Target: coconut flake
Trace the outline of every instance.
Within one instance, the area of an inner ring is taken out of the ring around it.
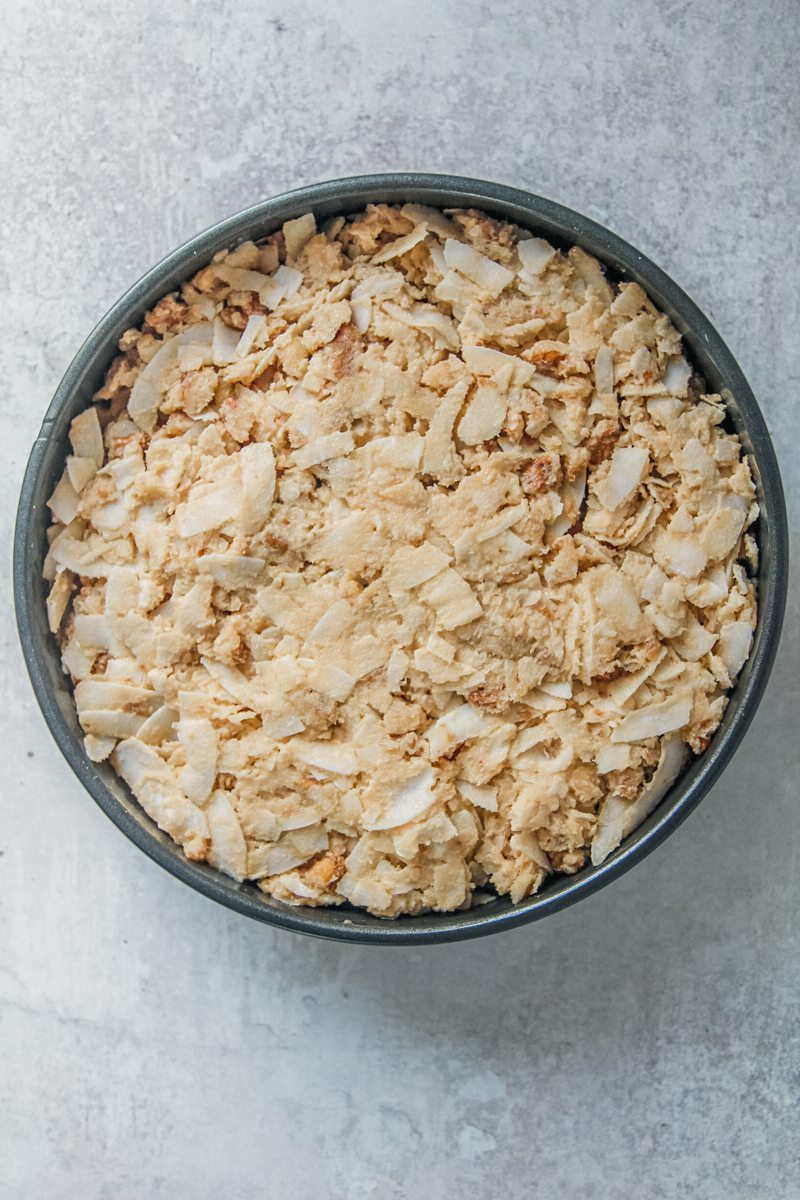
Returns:
[[[392,260],[403,255],[424,240],[427,235],[427,229],[421,225],[415,228],[409,233],[392,241],[381,248],[370,260],[373,265],[378,265]]]
[[[405,677],[409,662],[409,657],[400,647],[396,647],[391,654],[386,667],[386,682],[389,692],[396,692],[400,687]]]
[[[458,351],[460,340],[456,326],[452,319],[437,309],[421,304],[414,305],[410,308],[405,308],[386,300],[382,306],[387,313],[396,320],[429,336],[436,346]]]
[[[383,570],[383,577],[390,592],[395,597],[402,597],[403,593],[416,588],[436,576],[449,566],[450,558],[439,548],[426,540],[416,547],[403,547],[393,553]]]
[[[68,525],[74,520],[78,513],[79,497],[71,483],[67,470],[62,476],[47,503],[54,517],[64,525]]]
[[[308,213],[298,218],[283,223],[283,232],[285,244],[286,259],[287,263],[292,263],[298,256],[307,243],[316,233],[316,222],[313,213]]]
[[[254,347],[256,341],[263,337],[266,331],[266,320],[263,314],[258,313],[250,315],[236,347],[236,357],[246,357]]]
[[[631,751],[629,746],[624,744],[603,746],[598,753],[596,761],[597,770],[599,774],[606,774],[613,771],[626,769],[631,763]]]
[[[600,866],[629,834],[649,816],[668,792],[680,773],[688,756],[687,748],[678,737],[667,737],[662,744],[660,761],[652,778],[633,803],[627,803],[615,794],[609,795],[599,812],[597,824],[591,848],[591,861],[594,866]]]
[[[597,349],[594,364],[595,389],[599,396],[613,395],[614,390],[614,357],[613,350],[608,346],[602,346]]]
[[[614,510],[627,500],[639,485],[645,475],[649,459],[649,451],[643,447],[619,447],[614,450],[608,474],[603,480],[594,484],[594,491],[604,508]]]
[[[238,458],[241,469],[241,504],[239,516],[239,524],[244,534],[253,534],[259,532],[263,527],[271,511],[275,495],[276,479],[275,457],[272,447],[268,442],[256,442],[242,447],[238,454]]]
[[[742,668],[749,655],[753,638],[753,632],[749,623],[742,621],[733,621],[723,626],[719,636],[719,641],[717,652],[723,662],[731,680],[734,680]]]
[[[239,356],[238,347],[241,335],[239,331],[227,325],[221,318],[217,317],[213,322],[212,361],[215,366],[223,366],[235,362]]]
[[[241,508],[242,491],[240,479],[234,477],[230,477],[219,485],[203,485],[202,489],[196,489],[185,504],[178,509],[177,520],[178,532],[185,538],[220,528],[233,518]]]
[[[475,785],[463,779],[458,779],[456,783],[457,790],[467,801],[484,810],[497,813],[498,809],[497,789],[489,786],[481,786]]]
[[[186,764],[179,773],[179,783],[186,795],[196,803],[203,803],[210,796],[216,778],[218,759],[218,736],[209,718],[194,718],[180,720],[176,727],[178,739],[184,748],[186,759]]]
[[[372,316],[372,307],[369,301],[356,301],[351,303],[353,323],[360,333],[365,333],[368,329],[370,325]]]
[[[302,468],[308,468],[323,462],[349,454],[354,449],[355,443],[352,433],[348,432],[337,432],[317,437],[313,439],[300,449],[293,452],[292,459],[295,466]]]
[[[682,696],[649,705],[636,710],[624,718],[611,734],[611,743],[641,741],[677,730],[688,724],[691,717],[692,703],[691,696]]]
[[[514,280],[514,276],[511,271],[478,252],[474,248],[449,237],[444,243],[444,259],[448,266],[464,275],[484,291],[492,295],[497,295]]]
[[[323,742],[306,742],[296,739],[289,744],[293,756],[296,760],[330,773],[340,775],[355,775],[359,769],[358,757],[354,751],[339,743]]]
[[[416,224],[423,226],[426,230],[436,233],[445,238],[455,236],[457,232],[457,226],[439,210],[427,206],[412,204],[405,204],[401,209],[401,214]]]
[[[556,251],[546,240],[539,238],[528,238],[520,241],[517,245],[517,250],[523,271],[531,275],[540,275],[549,262],[554,258]]]
[[[530,382],[535,374],[535,366],[521,358],[485,346],[465,345],[462,350],[462,356],[466,365],[473,374],[480,376],[490,376],[498,374],[506,374],[515,384],[520,385]]]
[[[461,441],[468,445],[476,445],[494,438],[500,431],[506,416],[507,406],[506,398],[496,386],[488,384],[477,387],[464,415],[458,424],[457,433]]]
[[[428,742],[432,759],[437,759],[449,753],[459,745],[494,728],[495,721],[481,713],[467,702],[440,717],[429,728],[425,735]]]
[[[46,602],[49,629],[53,634],[57,633],[73,591],[73,578],[70,572],[65,570],[57,571]]]
[[[587,471],[582,471],[572,480],[567,481],[561,489],[562,511],[556,518],[547,524],[548,541],[551,543],[566,533],[577,520],[586,493],[587,477]]]
[[[306,635],[306,642],[330,642],[345,636],[353,626],[355,619],[354,613],[349,601],[344,598],[340,598],[333,603],[317,621]]]
[[[683,398],[687,396],[688,386],[692,373],[692,368],[683,358],[676,358],[669,361],[664,372],[664,386],[674,396]]]
[[[69,438],[75,457],[87,459],[95,464],[95,468],[101,468],[104,458],[104,448],[101,428],[96,407],[91,406],[75,417],[70,426]]]
[[[216,791],[205,810],[211,842],[208,854],[208,861],[211,866],[238,880],[244,879],[247,873],[247,845],[237,816],[229,798],[224,792]]]
[[[397,828],[419,817],[429,810],[434,800],[434,772],[430,766],[425,766],[419,773],[408,779],[389,795],[383,805],[379,816],[370,820],[364,819],[364,827],[371,831],[379,831]]]
[[[438,625],[445,630],[452,630],[475,620],[484,613],[481,605],[467,581],[452,568],[447,568],[419,588],[420,598],[436,610]]]
[[[204,322],[193,326],[164,343],[138,376],[133,386],[127,407],[130,418],[145,432],[152,433],[155,428],[157,416],[164,396],[164,376],[177,365],[179,352],[182,347],[190,345],[211,349],[212,335],[216,341],[216,325],[222,323],[216,322],[214,328],[210,323]],[[238,331],[232,331],[235,335],[235,341],[238,342]]]

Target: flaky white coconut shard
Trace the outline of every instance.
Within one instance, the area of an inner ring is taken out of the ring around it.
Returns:
[[[159,827],[180,843],[190,857],[203,857],[208,848],[209,832],[205,815],[186,795],[177,784],[171,771],[155,749],[132,737],[118,744],[112,756],[113,764],[147,813]]]
[[[689,695],[666,700],[640,708],[629,714],[612,733],[611,738],[612,742],[632,742],[641,741],[677,730],[688,724],[691,716],[692,702]]]
[[[127,406],[128,415],[139,427],[149,433],[155,428],[159,410],[164,400],[165,382],[169,372],[177,366],[180,349],[188,344],[210,350],[215,330],[209,323],[202,323],[191,327],[162,344],[156,353],[139,374],[133,386]]]
[[[427,734],[427,739],[430,749],[431,757],[435,759],[449,753],[463,742],[478,736],[492,727],[493,721],[468,704],[462,704],[440,717],[430,728]]]
[[[555,249],[542,238],[522,238],[517,245],[517,250],[523,269],[533,275],[539,275],[555,256]]]
[[[429,810],[434,800],[434,773],[432,768],[426,767],[416,775],[407,780],[394,789],[390,789],[390,794],[379,815],[375,817],[365,817],[365,828],[371,831],[380,831],[401,827],[418,818]]]
[[[47,619],[60,644],[90,760],[110,763],[148,813],[186,853],[286,904],[363,906],[384,917],[464,907],[489,889],[519,903],[549,876],[603,860],[663,798],[689,752],[702,753],[720,724],[729,692],[753,647],[756,490],[738,438],[726,428],[724,404],[693,377],[677,332],[637,284],[611,282],[598,262],[577,246],[565,250],[482,213],[379,205],[318,227],[307,213],[263,240],[223,252],[128,331],[95,402],[73,420],[64,471],[50,498]]]
[[[664,738],[658,765],[650,781],[644,787],[634,801],[627,801],[612,793],[606,800],[599,816],[591,847],[591,861],[594,866],[600,866],[629,834],[635,830],[655,809],[675,782],[688,759],[688,749],[676,735]]]
[[[749,655],[753,639],[753,631],[748,621],[733,621],[723,626],[719,636],[718,653],[724,664],[729,676],[733,680],[741,670]]]
[[[620,447],[613,452],[608,473],[602,481],[595,485],[595,493],[603,506],[607,509],[614,510],[626,501],[636,489],[644,477],[649,459],[648,449],[642,447]]]
[[[450,238],[444,242],[444,256],[446,264],[451,268],[460,272],[489,294],[498,294],[513,281],[513,273],[499,264],[460,241]]]

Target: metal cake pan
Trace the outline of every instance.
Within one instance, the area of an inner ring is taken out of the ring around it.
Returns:
[[[665,272],[617,235],[593,221],[550,200],[508,186],[457,176],[404,173],[361,176],[316,184],[264,201],[219,223],[172,252],[130,288],[99,323],[74,358],[56,392],[30,455],[19,500],[14,549],[14,590],[19,634],[34,691],[48,726],[69,765],[104,812],[139,848],[178,878],[210,898],[242,914],[288,930],[344,941],[386,944],[435,943],[485,935],[535,920],[590,895],[633,867],[673,832],[708,792],[732,758],[762,698],[778,646],[785,603],[788,572],[788,532],[779,468],[763,415],[744,376],[724,341],[696,305]],[[535,895],[516,905],[501,897],[462,912],[404,917],[390,921],[345,907],[325,909],[290,907],[264,896],[251,884],[240,884],[207,865],[188,861],[177,846],[150,820],[108,764],[94,764],[85,756],[69,681],[62,671],[58,647],[47,626],[42,572],[49,515],[46,502],[64,466],[69,424],[100,385],[123,330],[138,324],[152,304],[185,281],[219,250],[270,234],[286,220],[312,210],[318,218],[357,212],[370,202],[413,202],[442,207],[474,207],[513,222],[560,245],[578,244],[598,258],[616,279],[637,281],[680,330],[689,356],[710,387],[726,397],[730,421],[741,438],[753,470],[761,513],[755,530],[760,547],[758,624],[750,657],[738,679],[722,723],[706,752],[692,763],[651,816],[599,867],[588,866],[572,877],[554,877]]]

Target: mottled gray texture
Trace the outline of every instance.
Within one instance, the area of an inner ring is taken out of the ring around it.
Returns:
[[[416,952],[319,944],[250,924],[188,891],[124,841],[69,775],[35,708],[8,614],[2,624],[4,781],[0,802],[0,1196],[23,1200],[193,1200],[290,1196],[295,1200],[490,1197],[781,1198],[796,1194],[798,1065],[798,709],[797,583],[779,664],[746,746],[698,813],[652,858],[600,895],[539,925],[483,942]],[[535,189],[602,219],[665,266],[715,320],[753,383],[778,443],[787,483],[798,488],[798,87],[799,24],[795,4],[662,0],[526,3],[239,0],[235,3],[2,3],[0,166],[2,172],[0,414],[5,432],[0,518],[7,548],[23,462],[53,388],[85,333],[130,281],[173,245],[221,216],[290,186],[340,174],[408,167],[482,175]]]

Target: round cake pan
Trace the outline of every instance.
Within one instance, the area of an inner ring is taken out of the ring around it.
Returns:
[[[77,354],[56,391],[30,455],[19,501],[14,550],[15,603],[21,642],[36,697],[59,748],[91,796],[119,829],[156,862],[199,892],[240,913],[280,928],[345,941],[385,944],[432,943],[481,936],[535,920],[589,895],[630,869],[676,829],[710,789],[733,756],[763,696],[779,642],[788,575],[788,540],[785,508],[777,461],[762,413],[730,350],[702,312],[668,275],[620,237],[578,213],[526,191],[464,177],[405,173],[362,176],[312,185],[263,202],[217,224],[168,255],[127,291],[95,328]],[[705,753],[694,761],[650,817],[599,867],[588,866],[571,877],[553,877],[537,894],[513,906],[507,898],[494,898],[464,911],[385,920],[351,908],[292,907],[264,896],[254,885],[237,883],[209,866],[188,861],[177,846],[150,820],[108,764],[94,764],[85,755],[69,682],[62,670],[58,646],[47,628],[43,571],[49,513],[46,503],[63,469],[71,419],[88,404],[116,352],[121,332],[140,323],[146,310],[203,266],[218,250],[270,234],[286,220],[312,210],[318,219],[357,212],[372,202],[414,202],[437,207],[474,207],[517,224],[561,246],[578,245],[597,257],[615,279],[637,281],[681,332],[689,357],[710,388],[725,397],[730,420],[749,455],[761,511],[755,531],[760,547],[758,623],[751,655],[738,679],[722,723]]]

